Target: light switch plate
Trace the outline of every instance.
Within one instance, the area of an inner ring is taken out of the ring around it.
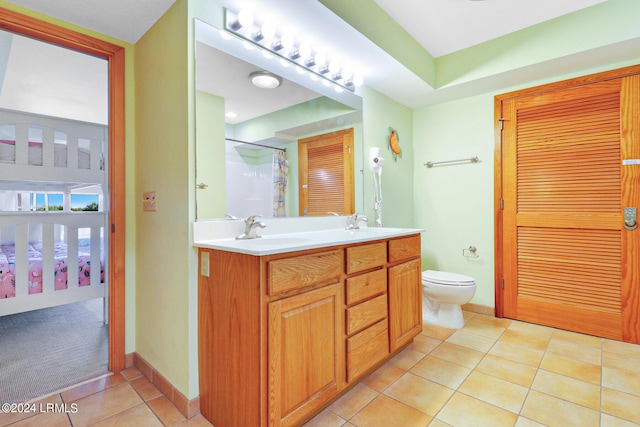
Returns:
[[[200,274],[204,277],[210,277],[210,256],[209,252],[202,251],[201,254]]]
[[[157,211],[157,205],[156,192],[154,191],[143,192],[143,211]]]

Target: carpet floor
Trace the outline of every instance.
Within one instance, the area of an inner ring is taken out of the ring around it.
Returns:
[[[108,326],[103,323],[103,299],[96,299],[70,304],[0,317],[0,402],[15,403],[22,402],[48,394],[98,376],[108,372]]]

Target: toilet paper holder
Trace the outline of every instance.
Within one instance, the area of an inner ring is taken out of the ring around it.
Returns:
[[[472,245],[468,247],[470,248],[464,249],[463,250],[463,256],[469,258],[478,258],[479,256],[479,254],[477,252],[477,247],[473,245]]]

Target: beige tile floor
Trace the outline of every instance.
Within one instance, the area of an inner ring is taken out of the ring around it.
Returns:
[[[543,426],[560,427],[615,427],[640,426],[640,346],[514,321],[465,312],[466,325],[458,331],[427,325],[411,345],[373,373],[308,423],[304,427],[374,427],[453,426],[492,427],[508,426],[525,427]],[[187,421],[168,400],[135,369],[127,369],[120,374],[100,379],[47,398],[39,403],[77,403],[77,412],[65,414],[0,414],[0,426],[176,426],[212,426],[201,415]]]
[[[425,324],[421,335],[407,348],[366,378],[358,385],[309,422],[304,427],[401,427],[446,426],[493,427],[509,426],[524,427],[544,426],[559,427],[617,427],[640,426],[640,346],[505,319],[501,319],[465,312],[466,323],[464,328],[456,331]]]

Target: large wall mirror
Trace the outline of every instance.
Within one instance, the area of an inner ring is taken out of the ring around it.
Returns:
[[[227,217],[242,218],[257,214],[267,217],[304,215],[305,211],[300,209],[300,195],[298,141],[321,135],[353,129],[353,142],[346,148],[353,151],[353,167],[349,170],[353,183],[353,212],[363,211],[363,184],[362,99],[348,90],[339,91],[299,72],[293,64],[286,64],[279,58],[266,56],[259,50],[209,24],[196,20],[195,26],[196,90],[196,189],[197,216],[198,220]],[[252,73],[268,71],[281,79],[280,85],[273,89],[259,88],[253,85],[249,77]],[[279,194],[274,182],[281,184],[283,169],[287,169],[286,191]]]

